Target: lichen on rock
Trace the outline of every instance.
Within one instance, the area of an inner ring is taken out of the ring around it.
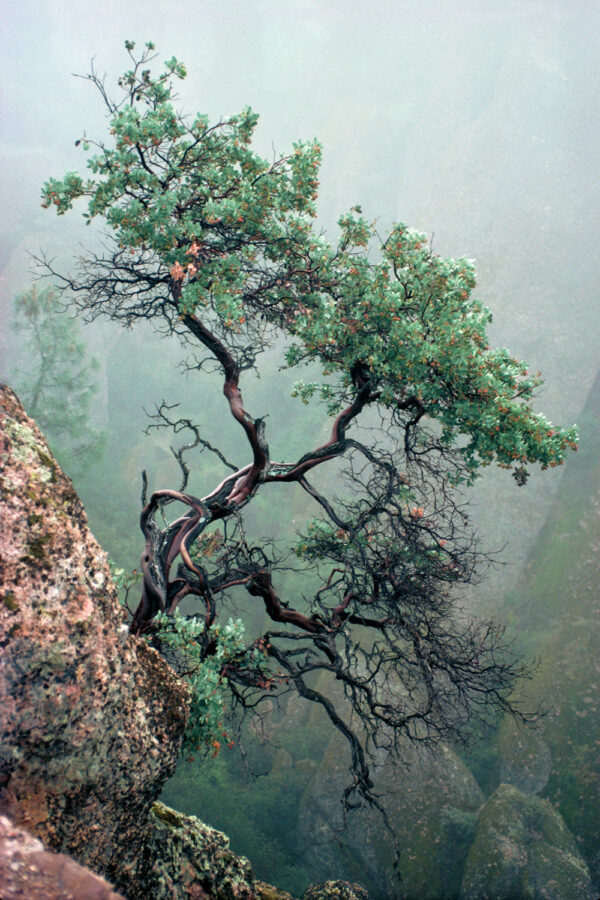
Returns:
[[[329,881],[316,885],[311,885],[303,895],[303,900],[368,900],[368,892],[358,884],[337,880],[335,881]]]
[[[227,836],[205,824],[195,817],[181,814],[158,802],[153,805],[149,823],[148,839],[145,845],[148,863],[145,869],[143,887],[147,896],[157,900],[169,900],[173,897],[209,897],[215,900],[255,900],[254,875],[249,861],[231,852]]]
[[[0,670],[0,805],[13,821],[33,832],[49,848],[69,853],[123,888],[135,880],[139,866],[139,850],[145,838],[149,809],[175,766],[188,714],[187,688],[154,650],[141,640],[128,635],[105,555],[88,529],[85,513],[69,479],[61,472],[36,424],[27,417],[12,390],[0,387],[0,567],[1,571],[0,640],[3,661]]]

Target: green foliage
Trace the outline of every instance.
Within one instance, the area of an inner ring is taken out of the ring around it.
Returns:
[[[286,356],[289,366],[317,361],[326,377],[334,374],[336,380],[297,385],[295,393],[307,402],[315,391],[325,399],[332,413],[347,396],[357,362],[378,390],[380,404],[392,412],[421,403],[427,418],[438,426],[444,447],[455,449],[462,463],[455,480],[473,481],[481,468],[495,460],[503,468],[538,462],[544,468],[561,464],[568,449],[576,447],[577,429],[555,427],[532,409],[532,399],[542,380],[505,350],[491,350],[485,331],[492,315],[473,295],[476,274],[471,260],[436,257],[428,248],[425,236],[398,222],[382,242],[356,206],[339,219],[340,237],[332,246],[313,226],[321,149],[317,142],[295,144],[291,154],[271,164],[249,148],[258,117],[250,108],[212,126],[204,114],[186,120],[175,110],[171,78],[185,78],[185,68],[173,57],[156,77],[149,66],[151,43],[136,60],[133,41],[125,44],[135,64],[120,80],[124,99],[109,104],[111,144],[93,144],[100,151],[88,159],[89,179],[69,171],[62,180],[50,179],[43,188],[43,203],[64,214],[80,196],[88,199],[87,220],[103,215],[120,250],[119,266],[129,265],[154,288],[143,299],[126,291],[119,300],[118,316],[169,316],[162,285],[177,302],[180,317],[197,312],[214,315],[217,331],[239,333],[247,322],[266,321],[293,339]],[[94,143],[85,139],[84,150]]]
[[[266,661],[258,649],[247,650],[244,645],[245,630],[242,621],[229,619],[224,625],[211,627],[207,630],[204,621],[198,617],[186,617],[176,611],[174,616],[159,612],[153,621],[158,630],[151,639],[152,643],[158,642],[162,652],[165,653],[190,686],[190,718],[184,739],[183,750],[188,751],[209,747],[218,755],[222,741],[228,739],[224,726],[225,710],[225,687],[223,682],[228,666],[247,666],[258,672],[265,667]],[[205,655],[207,642],[212,642],[212,651],[210,655]]]
[[[70,472],[80,472],[103,455],[105,435],[90,426],[93,399],[97,389],[96,379],[99,366],[97,359],[90,358],[85,344],[80,340],[78,322],[66,314],[55,291],[50,288],[39,290],[34,286],[18,295],[14,302],[13,329],[19,337],[19,361],[14,373],[14,385],[29,415],[34,418],[44,433],[62,465]]]
[[[340,372],[348,384],[348,374],[356,359],[364,360],[381,390],[380,403],[392,409],[408,398],[415,398],[423,407],[428,417],[440,423],[442,443],[448,448],[459,445],[472,481],[480,467],[494,460],[506,468],[518,462],[540,462],[543,468],[562,463],[567,449],[576,447],[577,430],[554,428],[543,416],[533,413],[530,402],[542,379],[529,374],[527,365],[512,358],[506,350],[491,350],[485,329],[491,320],[491,312],[471,296],[475,283],[475,269],[468,259],[445,259],[431,254],[426,245],[426,236],[397,223],[382,247],[382,262],[374,266],[364,257],[342,260],[347,267],[343,294],[336,302],[321,296],[297,320],[294,332],[301,340],[287,351],[290,365],[317,358],[324,364],[324,373]],[[329,384],[298,385],[296,391],[305,400],[318,388],[328,399],[332,394]],[[343,244],[352,241],[356,219],[340,220]],[[364,239],[365,224],[361,225],[360,238]]]
[[[112,579],[119,593],[121,600],[126,602],[129,594],[133,587],[139,583],[141,575],[136,568],[128,572],[123,568],[118,566],[112,558],[108,558],[108,563],[110,568]]]

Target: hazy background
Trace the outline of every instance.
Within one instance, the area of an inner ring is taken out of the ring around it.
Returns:
[[[267,155],[286,150],[295,139],[318,137],[325,145],[319,218],[331,231],[339,214],[358,201],[383,231],[396,219],[434,234],[434,248],[440,253],[475,257],[479,271],[479,295],[494,310],[494,339],[544,372],[547,384],[539,403],[549,417],[567,423],[578,419],[598,367],[598,192],[600,48],[600,3],[563,0],[390,2],[346,0],[223,0],[216,2],[92,2],[80,4],[58,0],[3,2],[0,68],[2,216],[0,238],[3,344],[6,358],[7,310],[15,290],[29,283],[27,251],[43,248],[68,259],[86,235],[76,214],[59,219],[39,207],[39,186],[46,178],[83,165],[83,155],[73,144],[85,129],[90,136],[103,134],[105,114],[91,85],[70,73],[88,73],[92,57],[111,85],[126,65],[123,40],[155,41],[162,59],[175,55],[186,63],[189,75],[180,88],[182,109],[207,111],[214,119],[250,105],[261,114],[256,146]],[[513,540],[513,553],[521,558],[546,511],[543,503],[531,506],[531,494],[553,492],[559,477],[550,475],[526,497],[504,479],[502,489],[516,507],[504,529],[495,512],[493,546]],[[527,529],[514,528],[527,515]]]
[[[89,84],[70,73],[88,73],[91,58],[110,86],[127,66],[123,40],[155,41],[162,60],[175,55],[187,65],[188,77],[179,88],[181,108],[220,118],[250,104],[261,116],[255,146],[267,156],[287,150],[295,139],[319,137],[324,147],[319,213],[322,225],[334,235],[336,218],[357,201],[383,232],[396,219],[433,234],[433,249],[447,255],[475,257],[479,273],[478,295],[494,312],[493,339],[544,372],[546,384],[536,405],[550,418],[565,425],[580,420],[599,370],[600,258],[597,248],[600,220],[600,3],[582,0],[466,0],[419,2],[404,0],[199,0],[183,3],[50,0],[1,1],[0,58],[1,131],[0,322],[2,329],[0,375],[6,375],[15,348],[8,330],[12,297],[30,283],[28,252],[43,248],[68,263],[86,233],[76,213],[60,218],[39,207],[41,182],[83,165],[84,154],[73,145],[85,129],[90,137],[103,136],[106,122],[99,98]],[[560,470],[533,476],[526,490],[507,477],[490,476],[475,493],[475,519],[488,547],[503,547],[504,567],[492,572],[474,600],[485,610],[511,619],[516,629],[525,627],[513,598],[526,596],[525,577],[535,569],[536,548],[556,513],[576,495]],[[139,339],[105,325],[90,327],[83,335],[103,362],[96,420],[110,431],[127,430],[136,452],[117,462],[135,500],[119,515],[131,520],[132,547],[136,545],[136,510],[139,470],[156,451],[143,439],[144,365],[131,363],[142,350]],[[582,451],[592,452],[591,413],[583,416]],[[92,519],[103,529],[90,485],[81,486]],[[582,473],[577,503],[598,488]],[[590,584],[597,584],[597,556],[592,554]],[[546,602],[548,586],[539,589],[538,605]]]

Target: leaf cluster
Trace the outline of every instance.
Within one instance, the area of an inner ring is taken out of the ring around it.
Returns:
[[[230,619],[222,625],[207,628],[203,620],[194,616],[185,616],[176,611],[173,616],[161,612],[154,618],[152,634],[148,638],[149,642],[160,650],[190,686],[190,710],[189,723],[184,736],[183,751],[191,751],[206,748],[211,749],[214,755],[218,754],[222,742],[230,740],[224,727],[228,701],[226,675],[229,668],[243,669],[247,668],[259,673],[266,667],[266,660],[256,647],[246,649],[245,629],[241,619]],[[210,655],[206,655],[207,644],[211,647]]]
[[[456,479],[472,481],[482,467],[494,461],[505,467],[538,462],[544,468],[561,464],[578,439],[576,428],[557,428],[532,409],[532,399],[542,380],[505,350],[492,350],[486,333],[492,314],[473,294],[476,282],[473,261],[438,257],[427,245],[426,236],[399,223],[382,239],[356,206],[339,219],[339,239],[332,245],[313,226],[321,149],[317,142],[295,144],[292,152],[269,164],[249,146],[259,117],[250,109],[212,125],[203,113],[187,119],[175,109],[172,78],[185,78],[185,68],[173,58],[156,77],[148,63],[151,44],[120,81],[121,101],[109,100],[97,75],[90,76],[101,89],[110,111],[110,143],[82,141],[83,148],[97,147],[87,163],[93,177],[85,180],[74,171],[44,184],[43,203],[64,214],[78,197],[88,198],[87,220],[103,216],[115,247],[112,257],[96,260],[96,273],[69,288],[88,293],[81,301],[87,313],[130,321],[140,316],[167,320],[171,328],[197,313],[210,322],[215,333],[251,363],[265,344],[269,327],[288,336],[287,365],[319,364],[326,379],[296,386],[295,393],[306,403],[315,393],[325,400],[332,414],[357,386],[357,372],[371,383],[378,402],[400,425],[416,413],[438,423],[442,445],[455,450],[465,467]],[[126,44],[133,59],[133,41]]]

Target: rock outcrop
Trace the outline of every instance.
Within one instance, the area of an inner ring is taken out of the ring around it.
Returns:
[[[167,900],[180,895],[183,880],[189,897],[213,897],[225,900],[254,900],[256,895],[251,865],[245,858],[237,856],[230,850],[228,838],[220,832],[207,826],[195,817],[181,814],[158,802],[152,806],[150,838],[146,843],[147,863],[144,882],[148,895],[155,900]]]
[[[129,636],[104,553],[89,531],[84,510],[68,478],[61,472],[36,424],[26,416],[14,393],[5,387],[0,390],[0,484],[1,536],[0,641],[2,648],[0,679],[1,736],[0,741],[1,808],[18,824],[33,832],[49,848],[69,853],[122,887],[134,883],[138,875],[140,849],[146,837],[149,810],[175,765],[188,714],[187,689],[157,653],[142,640]]]
[[[28,832],[13,825],[7,817],[0,815],[0,886],[2,900],[74,900],[124,900],[123,895],[114,892],[108,882],[77,863],[70,856],[47,852],[40,841],[32,837]]]
[[[437,900],[441,897],[456,897],[459,893],[465,860],[475,833],[477,813],[485,799],[473,776],[456,754],[446,747],[441,747],[438,753],[419,752],[408,744],[405,750],[404,765],[395,767],[389,760],[382,763],[375,772],[375,790],[384,797],[387,814],[396,832],[400,848],[402,882],[394,870],[394,847],[377,811],[368,809],[349,815],[346,828],[341,831],[340,797],[348,776],[344,739],[336,734],[332,739],[319,768],[307,786],[300,814],[300,838],[306,847],[304,862],[310,866],[311,877],[317,879],[327,872],[332,876],[365,883],[373,897],[385,900],[391,896],[422,900]]]
[[[550,749],[537,732],[523,727],[513,719],[507,717],[502,723],[496,739],[499,758],[499,775],[501,784],[510,784],[529,795],[541,794],[547,786],[552,770],[552,755]]]
[[[515,727],[504,725],[498,743],[503,778],[528,793],[543,786],[543,794],[559,811],[590,868],[595,894],[600,897],[600,693],[600,668],[598,630],[600,611],[599,572],[600,550],[600,375],[596,380],[580,420],[582,434],[580,450],[566,468],[555,505],[545,525],[522,578],[510,600],[510,614],[528,656],[538,656],[540,663],[532,678],[520,687],[522,705],[534,710],[540,703],[545,710],[535,742],[525,734],[520,747],[515,744]],[[522,766],[520,776],[515,762],[516,757]],[[529,764],[524,766],[526,755],[530,754]]]
[[[588,900],[592,894],[589,871],[576,846],[575,841],[562,819],[547,800],[528,796],[511,785],[500,785],[487,802],[480,815],[475,838],[467,859],[460,900],[539,900]]]

